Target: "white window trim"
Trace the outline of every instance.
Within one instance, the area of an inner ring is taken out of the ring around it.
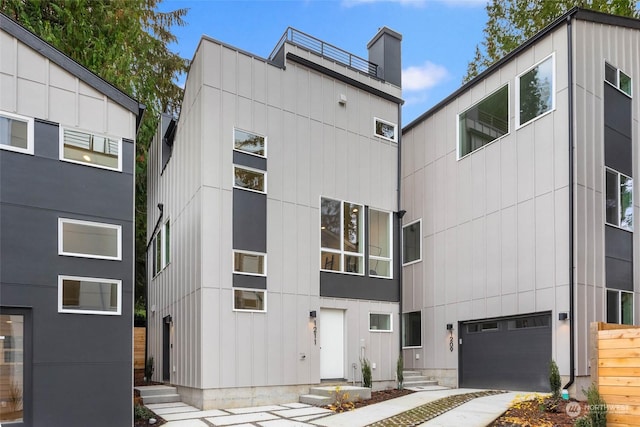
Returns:
[[[633,89],[634,87],[633,83],[633,79],[630,75],[614,65],[610,62],[605,60],[603,72],[603,76],[606,76],[606,66],[607,64],[616,69],[616,85],[610,82],[604,78],[604,83],[608,84],[632,100]],[[630,78],[630,83],[631,85],[630,90],[631,94],[628,94],[620,88],[620,73],[624,74]]]
[[[482,150],[486,147],[508,136],[512,132],[510,118],[508,116],[508,131],[503,135],[486,144],[479,148],[468,153],[463,156],[460,155],[460,116],[476,106],[483,101],[505,87],[507,87],[507,96],[508,102],[507,111],[511,112],[510,83],[505,84],[500,86],[476,102],[475,102],[467,108],[456,115],[456,122],[455,126],[456,130],[456,153],[458,161],[466,158],[477,151]]]
[[[237,164],[233,164],[232,171],[232,184],[233,188],[239,189],[241,190],[248,191],[260,194],[267,194],[267,172],[265,171]],[[235,181],[235,172],[236,168],[258,173],[263,175],[264,180],[263,181],[264,190],[262,191],[239,186],[236,186]]]
[[[59,160],[66,162],[87,166],[101,169],[122,172],[123,156],[123,139],[114,136],[88,131],[83,129],[59,125]],[[118,167],[114,168],[93,163],[77,161],[78,160],[68,159],[64,157],[64,130],[66,129],[102,137],[113,139],[118,142]]]
[[[234,126],[232,136],[232,147],[234,151],[241,153],[259,158],[267,158],[268,141],[268,137],[262,134],[251,131]],[[236,130],[258,136],[264,138],[264,155],[256,154],[257,153],[252,153],[236,148],[235,143],[235,134]]]
[[[346,203],[355,204],[362,207],[363,211],[366,205],[345,200],[336,199],[328,197],[321,196],[319,204],[320,207],[319,212],[320,217],[319,224],[322,224],[322,199],[325,199],[340,202],[340,245],[340,249],[326,248],[322,247],[322,227],[319,228],[320,256],[323,251],[337,254],[341,256],[341,270],[328,270],[322,268],[321,255],[320,258],[320,271],[357,276],[365,276],[365,253],[364,246],[362,253],[357,253],[344,250],[344,204]],[[362,273],[350,272],[345,271],[345,256],[354,256],[362,259]],[[359,239],[364,245],[364,233],[365,233],[364,212],[361,212],[361,225]]]
[[[398,128],[397,124],[387,121],[377,117],[374,117],[373,127],[374,133],[373,131],[374,136],[382,139],[396,143],[397,143],[398,139]],[[377,125],[376,127],[377,122],[380,122],[389,125],[393,126],[394,130],[394,138],[389,138],[382,135],[376,133],[376,131]]]
[[[109,279],[89,277],[72,276],[64,275],[58,275],[58,312],[61,313],[80,314],[101,315],[121,315],[122,309],[122,281],[117,279]],[[106,283],[117,284],[117,311],[107,311],[71,309],[63,309],[63,280],[73,280],[89,282]]]
[[[236,287],[232,287],[231,297],[232,299],[232,311],[237,312],[244,312],[263,313],[267,313],[267,292],[265,289],[247,288]],[[243,309],[239,309],[235,308],[235,290],[255,292],[262,292],[264,296],[264,309],[262,310]]]
[[[122,261],[122,229],[121,225],[81,220],[66,218],[58,218],[58,255],[95,259],[115,260]],[[66,252],[63,250],[64,246],[63,235],[63,228],[65,223],[76,224],[117,230],[117,256],[107,256],[70,252]]]
[[[385,279],[392,280],[394,276],[394,269],[393,256],[394,252],[393,248],[394,244],[393,237],[393,213],[389,211],[369,207],[368,209],[369,215],[368,228],[366,231],[370,233],[370,222],[371,210],[388,214],[389,216],[389,236],[388,236],[390,244],[390,256],[389,258],[371,255],[371,251],[369,247],[369,266],[372,260],[376,260],[387,261],[390,263],[390,276],[386,276],[369,274],[369,277],[372,277]],[[367,241],[370,247],[370,237],[369,235]]]
[[[245,275],[249,276],[266,277],[267,275],[267,254],[262,252],[258,252],[242,250],[238,250],[234,249],[232,255],[232,264],[233,271],[232,269],[233,274]],[[263,256],[263,274],[237,271],[235,263],[235,254],[237,253],[251,255],[259,256]]]
[[[621,203],[620,192],[620,176],[623,176],[630,180],[634,181],[633,178],[610,167],[605,167],[605,170],[603,188],[605,189],[604,196],[605,200],[605,204],[603,204],[603,216],[605,220],[605,224],[609,226],[614,227],[627,232],[633,232],[635,225],[635,215],[634,215],[633,219],[633,227],[630,229],[622,227],[618,224],[614,224],[607,222],[606,215],[606,173],[609,172],[613,173],[617,175],[617,182],[616,186],[617,194],[618,209],[616,217],[619,222],[620,218]],[[632,192],[632,207],[634,202]],[[634,208],[634,214],[636,213]]]
[[[368,317],[369,328],[369,332],[386,333],[392,333],[393,331],[393,315],[392,313],[382,312],[369,312]],[[372,314],[389,316],[390,321],[389,323],[389,327],[391,327],[387,330],[377,329],[371,329],[371,317],[370,317]]]
[[[555,111],[556,107],[556,69],[555,52],[554,52],[532,66],[517,76],[515,82],[515,106],[517,111],[515,111],[516,121],[516,130],[517,130]],[[520,123],[520,78],[525,74],[542,64],[551,58],[552,64],[552,86],[551,90],[552,96],[552,106],[548,111],[537,116],[524,123]]]
[[[631,291],[620,290],[613,288],[605,288],[605,297],[604,301],[605,305],[605,308],[607,308],[606,303],[607,305],[607,292],[616,292],[618,295],[618,308],[617,306],[618,315],[617,324],[623,325],[622,320],[622,301],[621,294],[624,293],[632,295],[632,311],[631,316],[635,323],[635,293]],[[608,319],[608,311],[606,315]]]
[[[0,144],[0,149],[11,151],[19,153],[33,155],[34,153],[34,119],[29,117],[24,116],[7,112],[0,110],[0,117],[4,117],[15,120],[25,122],[27,123],[27,148],[25,149],[19,147],[15,147],[8,145]]]
[[[401,259],[403,262],[402,266],[408,266],[422,261],[423,255],[422,227],[422,219],[420,218],[409,223],[403,224],[401,232]],[[420,255],[418,259],[404,264],[404,231],[405,227],[408,227],[416,223],[420,223],[420,234],[419,238],[420,246]]]

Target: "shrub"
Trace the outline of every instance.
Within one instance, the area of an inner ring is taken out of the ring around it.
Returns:
[[[577,419],[574,424],[574,427],[592,427],[591,421],[589,417],[588,416],[584,416]]]
[[[349,401],[349,394],[346,392],[341,392],[341,387],[337,386],[334,391],[335,395],[335,402],[327,407],[334,412],[339,413],[351,410],[355,408],[354,402]]]
[[[561,380],[558,367],[555,361],[551,360],[550,364],[549,377],[550,386],[553,398],[556,399],[560,398]]]
[[[361,361],[361,367],[363,382],[363,386],[366,387],[371,388],[372,386],[372,374],[371,367],[369,361],[365,358],[361,358],[360,363]]]
[[[607,406],[605,401],[604,401],[599,393],[598,388],[593,382],[586,392],[583,390],[587,396],[587,402],[589,406],[589,411],[588,415],[591,422],[591,427],[606,427]]]
[[[400,354],[397,361],[397,373],[396,371],[398,384],[398,389],[403,389],[403,379],[404,381],[403,374],[403,368],[404,370],[403,363],[403,359],[402,354]]]
[[[135,405],[134,410],[134,416],[135,420],[147,420],[150,418],[154,417],[154,413],[149,410],[149,409],[142,405]]]
[[[153,356],[152,356],[147,359],[147,362],[145,366],[145,378],[147,382],[151,381],[154,371],[154,360]]]

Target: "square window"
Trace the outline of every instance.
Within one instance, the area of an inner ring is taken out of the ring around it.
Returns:
[[[59,255],[75,256],[91,258],[121,260],[121,226],[117,225],[78,220],[59,218]]]
[[[266,175],[264,172],[237,166],[234,166],[234,182],[233,187],[262,193],[266,193]]]
[[[62,128],[61,126],[60,130],[61,134],[60,141],[61,146],[60,153],[60,159],[74,163],[78,163],[101,168],[119,171],[122,171],[122,159],[121,152],[122,140],[101,135],[93,134],[72,129]]]
[[[509,86],[505,85],[475,105],[458,115],[459,128],[458,133],[459,142],[458,145],[458,158],[461,158],[503,136],[509,132]]]
[[[421,261],[421,220],[418,220],[403,227],[403,265],[407,265],[416,262]]]
[[[59,276],[59,291],[58,312],[63,313],[94,314],[121,315],[122,288],[122,284],[120,280],[67,276]]]
[[[392,317],[390,313],[369,313],[369,331],[380,332],[392,332]]]
[[[529,122],[554,109],[555,101],[554,56],[552,55],[528,71],[518,77],[516,86],[518,91],[517,96],[519,109],[518,124],[520,126]]]
[[[403,313],[403,347],[407,348],[414,347],[421,347],[421,314],[420,310],[415,312]]]
[[[243,311],[266,312],[266,291],[249,289],[242,289],[234,288],[233,292],[234,298],[234,311]]]
[[[249,132],[238,129],[234,129],[234,150],[261,157],[266,157],[266,137]]]
[[[240,251],[235,250],[234,253],[234,273],[251,275],[266,276],[266,255],[263,253],[259,253]]]
[[[0,149],[22,153],[29,154],[34,154],[34,119],[9,113],[0,112]]]
[[[393,123],[389,122],[383,120],[378,118],[374,118],[374,131],[375,135],[382,138],[393,142],[397,142],[397,125]]]

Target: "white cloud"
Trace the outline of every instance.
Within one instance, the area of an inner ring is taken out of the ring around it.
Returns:
[[[412,66],[402,70],[402,88],[406,91],[420,91],[429,89],[435,86],[449,78],[449,73],[445,67],[426,61],[423,65],[417,66]]]

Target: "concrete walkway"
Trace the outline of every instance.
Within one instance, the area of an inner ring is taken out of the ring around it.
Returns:
[[[422,390],[408,395],[360,408],[337,415],[326,409],[299,403],[293,403],[246,408],[201,411],[183,403],[171,403],[151,404],[146,406],[169,422],[163,427],[200,427],[223,426],[246,427],[252,426],[271,427],[364,427],[383,420],[388,420],[383,425],[400,425],[402,417],[390,418],[430,403],[436,404],[439,399],[471,393],[481,393],[485,390],[469,389],[443,389],[441,386],[426,390]],[[419,425],[424,426],[457,427],[485,427],[505,411],[516,396],[522,393],[508,392],[473,399]]]

